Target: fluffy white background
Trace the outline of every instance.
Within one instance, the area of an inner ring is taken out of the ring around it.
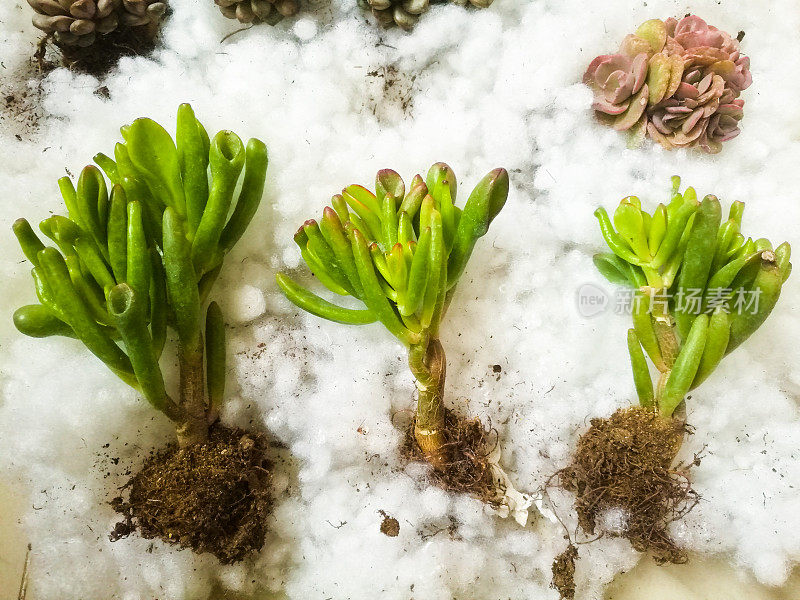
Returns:
[[[300,314],[275,290],[274,271],[299,266],[291,234],[304,219],[318,215],[329,196],[351,182],[370,183],[377,168],[392,167],[408,178],[440,159],[455,167],[463,195],[489,168],[505,166],[513,177],[510,200],[472,260],[444,328],[451,402],[495,425],[507,454],[503,461],[520,489],[534,490],[565,463],[581,426],[630,402],[634,395],[625,349],[626,318],[609,313],[586,320],[576,310],[576,289],[587,281],[602,285],[589,257],[602,246],[591,211],[633,193],[652,203],[665,200],[671,174],[726,201],[746,200],[745,229],[756,236],[799,243],[800,191],[800,9],[795,0],[695,1],[497,0],[491,9],[472,13],[448,6],[434,8],[411,34],[379,31],[344,0],[290,23],[254,28],[219,43],[237,25],[221,18],[210,0],[171,0],[174,10],[155,60],[125,59],[106,84],[111,100],[94,95],[98,80],[58,70],[44,81],[42,129],[33,133],[6,119],[0,126],[0,275],[4,284],[0,305],[0,467],[35,509],[25,514],[25,534],[33,545],[31,594],[37,598],[204,599],[214,585],[259,597],[282,588],[292,599],[545,599],[558,597],[548,586],[551,559],[564,547],[563,530],[537,519],[526,529],[484,514],[479,502],[420,485],[419,473],[396,459],[401,437],[390,421],[412,405],[412,386],[400,348],[379,326],[348,328]],[[281,468],[276,486],[281,493],[264,551],[235,568],[136,537],[111,544],[106,537],[115,520],[106,502],[149,450],[166,442],[171,428],[74,341],[24,339],[11,327],[11,311],[34,298],[28,270],[8,228],[18,215],[36,221],[62,209],[54,181],[68,168],[74,174],[98,151],[111,151],[120,125],[145,114],[169,125],[178,104],[189,100],[210,131],[226,128],[265,140],[272,154],[266,198],[248,234],[230,258],[216,294],[231,326],[228,421],[262,427],[288,446],[296,460]],[[684,447],[687,456],[705,446],[707,456],[693,476],[703,501],[675,533],[693,550],[724,554],[768,584],[780,584],[800,555],[800,461],[798,276],[794,276],[770,321],[693,396],[688,413],[697,433]],[[627,151],[622,138],[594,123],[580,78],[590,58],[610,50],[642,21],[691,12],[729,31],[747,30],[742,49],[752,57],[754,84],[747,92],[743,133],[717,157],[665,152],[654,146]],[[5,84],[20,87],[19,73],[37,38],[23,1],[5,0],[0,7],[0,68]],[[607,581],[639,560],[625,541],[603,541],[585,548],[578,574],[581,599],[599,598]],[[379,533],[380,509],[399,519],[401,535],[391,539]],[[380,75],[390,66],[400,77],[386,94]],[[558,497],[559,511],[568,514],[569,498]]]

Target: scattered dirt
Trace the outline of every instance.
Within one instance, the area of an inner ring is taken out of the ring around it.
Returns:
[[[96,96],[104,100],[110,100],[111,96],[110,91],[108,87],[103,85],[95,89],[93,93]]]
[[[44,36],[37,45],[37,49],[32,57],[10,73],[3,72],[3,76],[0,80],[0,125],[11,130],[19,141],[32,139],[39,130],[40,122],[46,115],[41,103],[43,94],[42,81],[52,71],[61,65],[77,72],[90,74],[101,79],[113,71],[121,57],[147,55],[156,47],[155,31],[140,27],[119,30],[106,36],[101,36],[90,48],[68,47],[58,47],[50,36]],[[102,85],[94,91],[97,96],[106,100],[110,99],[109,89]]]
[[[687,474],[692,465],[672,465],[684,437],[690,430],[681,420],[662,418],[648,408],[632,407],[619,410],[608,419],[592,419],[590,428],[580,439],[571,464],[557,475],[562,487],[576,494],[575,506],[581,528],[588,534],[595,534],[596,519],[609,509],[621,509],[626,518],[623,532],[600,532],[611,535],[620,535],[628,539],[637,551],[651,552],[657,562],[684,563],[687,559],[685,552],[677,547],[667,531],[669,524],[684,517],[697,503],[698,496],[691,487]]]
[[[398,537],[400,528],[399,522],[396,518],[392,517],[382,510],[379,511],[383,518],[380,527],[380,532],[389,537]]]
[[[575,562],[578,556],[578,550],[576,546],[570,543],[567,549],[558,556],[554,561],[552,567],[552,578],[551,587],[558,591],[562,600],[574,600],[575,594],[575,585],[574,581],[575,567]]]
[[[378,122],[391,124],[396,123],[412,115],[415,86],[417,75],[399,70],[395,65],[387,65],[367,71],[367,80],[368,86],[366,102],[367,109],[377,118]]]
[[[489,441],[493,430],[485,428],[479,419],[462,419],[446,408],[445,416],[446,444],[443,452],[448,458],[443,468],[432,469],[431,477],[434,484],[448,491],[469,494],[488,503],[495,501],[497,493],[488,460],[494,445]],[[413,422],[407,430],[404,454],[410,461],[426,462],[423,453],[414,439]]]
[[[19,141],[32,139],[39,130],[40,122],[45,116],[45,112],[41,105],[43,92],[42,83],[43,77],[52,70],[53,65],[47,64],[41,64],[35,58],[26,61],[9,73],[4,72],[0,82],[0,126],[12,132]]]
[[[32,88],[26,88],[22,84],[12,91],[3,90],[0,97],[2,101],[0,105],[0,122],[9,127],[19,141],[28,138],[38,131],[41,112],[39,105],[40,90],[38,85]]]
[[[109,537],[114,542],[138,530],[144,538],[159,538],[167,542],[190,548],[198,553],[210,552],[225,564],[241,561],[251,550],[258,550],[263,546],[266,532],[266,518],[271,508],[270,487],[270,465],[265,455],[267,444],[262,435],[217,425],[212,428],[209,442],[182,449],[173,444],[154,454],[122,489],[129,489],[129,499],[117,498],[110,503],[116,510],[125,516],[125,520],[117,525]]]

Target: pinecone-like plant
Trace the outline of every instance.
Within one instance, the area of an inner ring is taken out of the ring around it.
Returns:
[[[427,11],[432,3],[442,3],[442,0],[359,0],[359,5],[363,8],[371,11],[380,25],[384,27],[398,26],[405,30],[411,30],[418,20],[420,15]],[[462,6],[470,5],[477,8],[488,8],[494,0],[448,0],[452,3]]]
[[[91,46],[99,35],[106,35],[124,28],[141,28],[157,26],[167,10],[167,0],[26,0],[35,12],[32,21],[35,26],[48,34],[52,34],[59,45],[85,47]]]
[[[456,4],[461,6],[465,6],[470,5],[477,8],[488,8],[492,4],[494,0],[449,0],[450,3]]]
[[[235,19],[244,24],[265,22],[272,25],[287,17],[295,15],[299,9],[299,0],[214,0],[226,18]]]
[[[405,30],[410,30],[417,23],[419,16],[429,9],[430,0],[360,0],[359,2],[362,7],[371,11],[380,26],[387,28],[396,25]]]

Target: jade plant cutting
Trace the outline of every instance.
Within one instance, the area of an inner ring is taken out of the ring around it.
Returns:
[[[671,202],[660,204],[652,214],[642,212],[638,197],[623,199],[615,213],[612,221],[601,207],[596,212],[602,234],[612,252],[594,256],[595,264],[602,274],[612,282],[630,287],[635,292],[632,301],[633,328],[627,334],[635,384],[641,406],[655,409],[664,417],[671,417],[688,393],[707,378],[725,356],[734,350],[760,327],[774,307],[791,269],[789,244],[785,242],[774,248],[768,239],[745,238],[741,231],[744,203],[737,201],[731,205],[727,220],[723,221],[719,199],[709,195],[699,202],[693,187],[679,194],[680,178],[674,177]],[[654,387],[644,353],[659,372]]]
[[[265,144],[253,138],[245,146],[235,133],[223,130],[210,139],[188,104],[179,107],[175,142],[163,127],[148,118],[140,118],[121,129],[123,141],[115,145],[114,158],[99,153],[94,160],[101,167],[86,166],[74,186],[67,176],[58,181],[68,215],[52,215],[40,223],[39,230],[55,244],[47,247],[24,218],[12,226],[25,255],[33,265],[32,274],[39,303],[19,308],[14,315],[15,326],[24,334],[35,337],[62,336],[75,338],[174,424],[179,448],[159,457],[162,462],[179,461],[205,448],[218,448],[222,432],[209,442],[210,428],[217,418],[225,387],[225,328],[219,304],[207,300],[227,255],[241,237],[255,213],[263,193],[268,159]],[[159,532],[158,518],[177,519],[176,512],[164,508],[158,516],[138,514],[144,534],[160,535],[204,551],[212,546],[189,532],[181,539],[174,522]],[[176,334],[180,380],[175,392],[168,391],[159,362],[170,330]],[[144,481],[134,479],[131,502]],[[175,510],[183,510],[179,498],[169,498]],[[204,481],[186,482],[200,491]],[[151,461],[144,468],[152,472],[159,465]],[[230,465],[239,464],[241,457],[230,456]],[[169,486],[163,485],[155,493],[167,493]],[[180,483],[175,472],[171,484]],[[194,513],[187,518],[203,521]],[[256,442],[244,444],[251,451]]]
[[[442,162],[431,166],[426,178],[416,175],[407,190],[403,180],[394,170],[380,170],[376,176],[375,193],[359,185],[351,185],[332,198],[320,221],[307,220],[297,232],[294,238],[308,267],[321,283],[335,294],[354,297],[364,305],[359,309],[346,308],[333,303],[302,287],[285,274],[277,274],[278,284],[288,299],[301,308],[322,318],[351,325],[362,325],[378,321],[407,348],[409,367],[416,381],[419,396],[413,426],[413,438],[416,450],[442,475],[447,477],[461,461],[455,441],[459,436],[459,425],[445,408],[444,399],[446,360],[440,337],[441,324],[478,239],[487,233],[490,224],[504,206],[509,190],[508,173],[503,169],[494,169],[477,184],[462,210],[455,205],[457,182],[453,170]],[[472,474],[471,482],[477,486],[486,485],[484,476]],[[479,457],[485,449],[478,448],[476,453]]]
[[[586,533],[594,533],[596,521],[607,509],[622,509],[625,516],[625,535],[638,550],[651,550],[657,559],[682,562],[686,557],[670,538],[666,527],[692,508],[695,498],[688,479],[688,465],[673,465],[686,433],[684,402],[688,393],[708,378],[726,355],[735,350],[761,326],[775,306],[791,269],[789,243],[774,247],[768,239],[747,237],[742,231],[743,202],[733,202],[725,220],[720,201],[710,194],[700,201],[692,187],[680,193],[680,178],[674,177],[670,202],[658,205],[652,213],[645,211],[635,195],[622,200],[611,218],[602,207],[595,212],[603,237],[611,251],[593,257],[598,270],[611,282],[628,289],[633,326],[626,334],[639,406],[621,410],[608,419],[593,419],[589,430],[581,437],[572,464],[560,474],[562,483],[575,492],[579,522]],[[651,369],[658,374],[653,382]]]

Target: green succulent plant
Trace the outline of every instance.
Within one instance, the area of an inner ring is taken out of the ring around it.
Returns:
[[[674,176],[671,199],[667,205],[659,204],[652,214],[642,210],[640,200],[633,196],[621,200],[612,220],[602,207],[595,212],[603,236],[611,252],[594,256],[595,266],[610,282],[633,289],[632,307],[633,327],[628,332],[628,343],[636,389],[642,406],[656,408],[664,417],[671,417],[688,392],[708,378],[724,357],[739,346],[762,325],[777,303],[783,285],[791,273],[790,246],[785,242],[774,248],[768,239],[746,238],[741,232],[744,203],[736,201],[731,205],[727,221],[723,222],[720,201],[711,194],[699,202],[695,190],[691,187],[680,193],[680,178]],[[645,353],[659,372],[659,378],[654,388]]]
[[[33,265],[32,274],[39,303],[18,308],[13,321],[21,333],[38,338],[56,335],[77,338],[124,381],[142,393],[149,403],[175,422],[181,446],[205,440],[223,397],[225,381],[225,332],[221,309],[214,301],[202,310],[227,254],[242,236],[262,198],[268,160],[266,146],[254,138],[246,146],[232,131],[221,131],[211,140],[187,103],[178,109],[176,141],[156,122],[143,117],[120,129],[124,141],[116,145],[113,159],[101,153],[94,158],[99,167],[85,166],[75,186],[67,176],[58,181],[68,216],[54,215],[40,222],[40,231],[56,245],[46,247],[25,219],[17,220],[12,227],[26,257]],[[169,328],[177,332],[181,383],[178,398],[167,393],[159,363]]]
[[[509,190],[508,173],[503,169],[495,169],[482,179],[473,191],[462,210],[455,205],[457,182],[453,170],[442,162],[431,167],[425,180],[419,175],[414,177],[408,189],[396,171],[384,170],[377,173],[374,193],[359,185],[348,186],[324,209],[322,219],[306,221],[294,237],[306,264],[323,285],[335,294],[354,297],[363,303],[364,309],[343,308],[302,287],[285,274],[277,274],[277,283],[288,299],[301,308],[317,316],[341,323],[359,325],[380,321],[408,350],[409,366],[416,380],[419,394],[415,420],[415,438],[422,452],[435,467],[446,463],[444,391],[446,365],[445,354],[439,339],[440,325],[478,239],[486,233],[490,224],[504,206]]]

